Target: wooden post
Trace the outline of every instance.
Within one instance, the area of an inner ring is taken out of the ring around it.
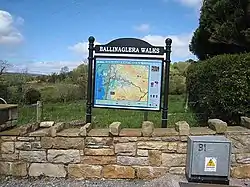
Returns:
[[[145,111],[144,114],[144,121],[148,121],[148,111]]]
[[[37,123],[40,123],[42,119],[43,112],[43,108],[42,103],[41,101],[37,101],[36,109],[37,115],[37,121],[36,119]]]

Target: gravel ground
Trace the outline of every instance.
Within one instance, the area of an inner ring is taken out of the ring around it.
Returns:
[[[22,179],[7,178],[0,180],[0,187],[142,187],[145,183],[145,181],[139,180],[127,181],[129,180],[82,180],[62,179],[48,178],[34,179],[28,178],[30,179]]]
[[[166,175],[166,176],[153,180],[149,181],[137,180],[78,180],[66,179],[44,178],[36,179],[32,178],[26,179],[22,179],[7,177],[1,177],[0,180],[0,187],[179,187],[179,182],[186,182],[186,179],[182,176],[170,175]],[[250,187],[250,180],[241,180],[231,179],[230,185],[231,184],[232,185],[246,187]]]

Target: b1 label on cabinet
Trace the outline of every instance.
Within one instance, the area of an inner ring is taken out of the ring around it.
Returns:
[[[231,156],[231,143],[228,139],[223,136],[188,136],[188,143],[186,163],[186,176],[188,181],[193,182],[200,182],[220,184],[229,184],[230,168],[231,162],[230,158]]]

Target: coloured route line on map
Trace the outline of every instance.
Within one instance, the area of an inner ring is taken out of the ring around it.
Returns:
[[[138,102],[138,101],[143,102],[147,102],[148,98],[149,66],[147,65],[113,64],[104,63],[96,65],[96,99],[103,100],[114,100],[118,101],[122,100]]]

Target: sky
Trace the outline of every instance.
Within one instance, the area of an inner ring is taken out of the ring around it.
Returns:
[[[0,59],[8,61],[12,66],[8,71],[26,71],[33,73],[51,74],[53,72],[59,72],[63,66],[68,66],[70,70],[75,68],[82,63],[87,58],[88,48],[88,36],[94,36],[96,40],[95,44],[105,44],[115,39],[130,37],[142,39],[154,45],[160,46],[164,46],[165,39],[169,37],[173,40],[171,58],[172,62],[183,61],[196,57],[190,53],[188,47],[194,31],[198,26],[199,12],[201,5],[201,0],[0,0]]]

